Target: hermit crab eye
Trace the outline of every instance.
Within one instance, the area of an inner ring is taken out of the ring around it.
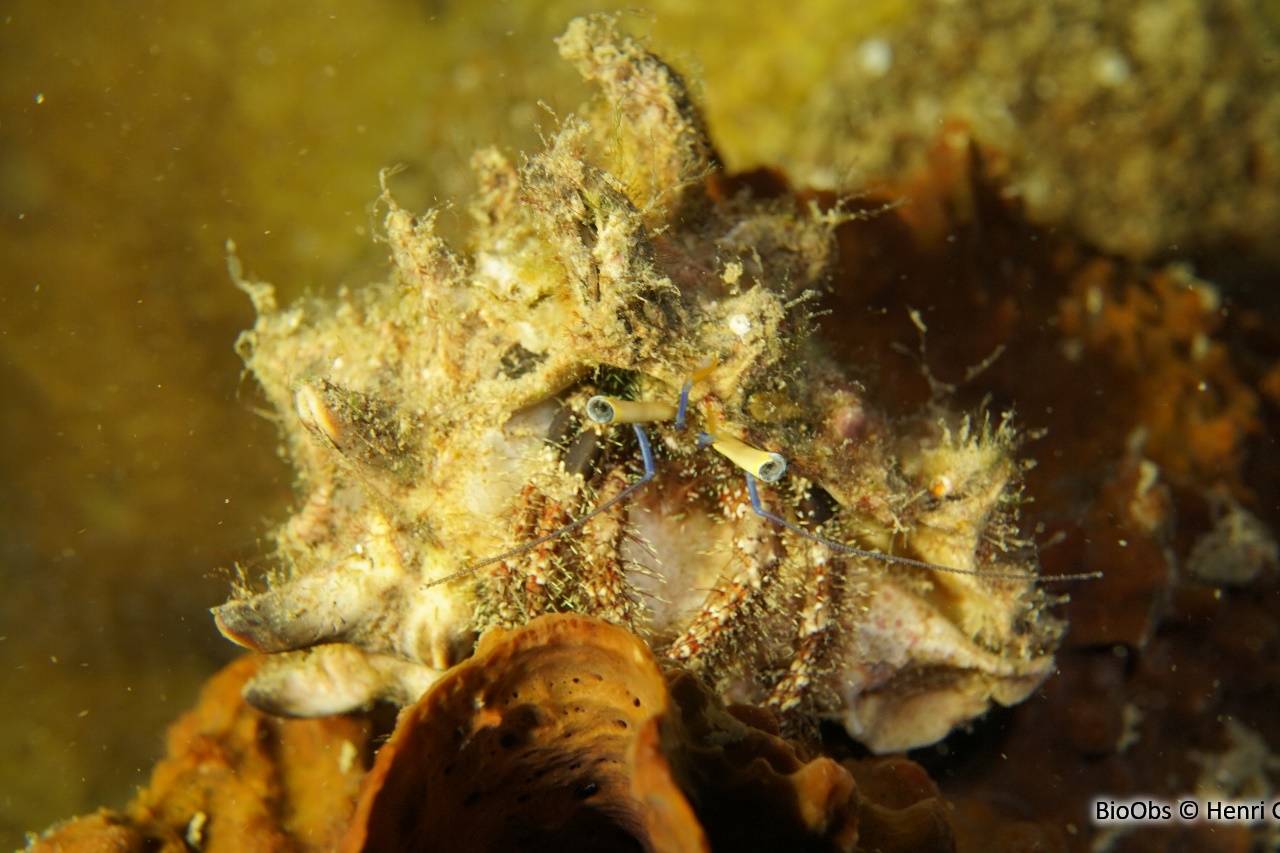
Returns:
[[[608,397],[597,395],[589,399],[586,408],[587,415],[594,421],[601,424],[609,424],[616,420],[620,401]]]
[[[702,433],[699,437],[699,444],[703,446],[709,445],[736,465],[755,477],[767,483],[774,483],[781,479],[786,470],[786,460],[779,454],[766,451],[753,447],[732,436]]]
[[[586,412],[590,419],[600,424],[621,423],[635,424],[671,420],[677,416],[677,408],[671,404],[651,401],[629,401],[616,398],[597,395],[588,400]]]

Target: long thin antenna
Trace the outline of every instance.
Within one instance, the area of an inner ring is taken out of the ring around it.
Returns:
[[[655,465],[649,441],[643,427],[638,423],[632,423],[640,448],[644,466],[644,471],[641,477],[617,495],[603,503],[590,512],[548,534],[500,554],[485,559],[444,577],[430,581],[422,585],[421,589],[426,589],[452,581],[473,574],[480,569],[493,564],[527,552],[545,543],[578,529],[632,494],[651,480],[655,475]]]
[[[764,509],[761,503],[754,475],[749,471],[745,473],[751,507],[756,514],[801,536],[838,551],[856,556],[936,571],[990,578],[1043,582],[1094,579],[1102,577],[1101,571],[1069,575],[1041,576],[1022,573],[996,573],[942,566],[923,561],[866,550],[847,545],[816,535],[781,517]]]

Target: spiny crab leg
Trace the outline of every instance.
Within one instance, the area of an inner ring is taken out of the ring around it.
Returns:
[[[860,549],[812,533],[763,508],[756,483],[757,476],[749,470],[745,471],[747,490],[753,511],[762,517],[792,532],[837,551],[855,556],[879,560],[886,562],[917,567],[937,571],[999,579],[1041,581],[1039,582],[1093,579],[1100,578],[1103,574],[1098,571],[1078,574],[1043,577],[1022,573],[994,573],[943,566],[923,561]],[[713,447],[719,450],[718,442]],[[767,482],[773,482],[760,475]],[[737,462],[733,457],[729,456],[731,460]]]

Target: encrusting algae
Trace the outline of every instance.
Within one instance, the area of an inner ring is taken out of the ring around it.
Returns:
[[[308,717],[340,713],[383,699],[409,704],[471,651],[486,628],[520,626],[540,614],[568,611],[604,618],[638,633],[666,662],[690,669],[728,698],[772,708],[795,732],[830,715],[876,752],[930,744],[990,706],[1020,702],[1050,673],[1062,623],[1044,611],[1050,599],[1035,585],[1036,557],[1017,531],[1020,473],[1014,427],[931,409],[912,419],[889,423],[816,341],[810,298],[824,285],[836,252],[834,230],[853,215],[797,194],[754,191],[751,180],[725,176],[698,112],[677,74],[605,19],[576,19],[558,42],[561,54],[604,92],[585,118],[565,117],[545,149],[518,166],[494,149],[474,157],[480,188],[465,252],[434,234],[435,213],[414,217],[384,191],[386,236],[396,268],[392,281],[338,299],[279,308],[268,285],[244,281],[260,317],[241,342],[243,356],[273,405],[307,498],[275,535],[279,565],[264,591],[245,590],[215,611],[220,630],[242,645],[276,657],[246,688],[250,702],[274,712]],[[601,426],[585,414],[589,399],[649,402],[642,424]],[[753,513],[754,480],[735,467],[745,453],[785,463],[785,477],[766,477]],[[960,571],[893,565],[830,548],[832,540]],[[627,491],[652,469],[652,482]]]

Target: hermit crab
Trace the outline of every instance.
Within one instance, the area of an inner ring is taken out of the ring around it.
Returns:
[[[855,380],[857,367],[833,362],[816,335],[809,295],[826,285],[844,212],[726,175],[680,75],[604,17],[572,21],[558,48],[603,94],[581,117],[562,118],[544,150],[516,165],[494,149],[472,158],[479,185],[468,246],[455,250],[434,233],[435,214],[412,216],[384,189],[385,233],[395,268],[390,281],[336,299],[279,307],[269,286],[238,277],[260,314],[240,343],[242,354],[273,406],[304,497],[295,515],[278,528],[266,587],[244,584],[214,615],[226,637],[276,658],[247,688],[250,702],[279,713],[324,716],[384,700],[407,704],[472,650],[479,633],[557,611],[583,612],[628,627],[669,663],[689,669],[730,699],[767,705],[791,725],[833,716],[874,751],[929,744],[991,705],[1022,701],[1050,672],[1062,627],[1037,579],[1034,551],[1017,531],[1021,465],[1011,420],[931,411],[904,422],[880,417]],[[892,564],[864,552],[901,556]]]

